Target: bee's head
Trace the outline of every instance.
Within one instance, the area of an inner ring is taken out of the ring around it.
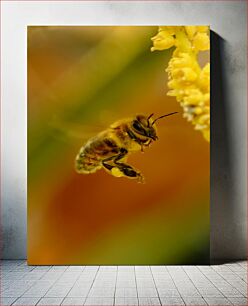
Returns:
[[[178,112],[173,112],[175,113],[170,113],[159,117],[155,119],[152,118],[154,114],[149,115],[148,117],[144,115],[137,115],[135,119],[134,119],[132,123],[132,127],[137,134],[144,136],[153,140],[157,140],[158,139],[157,132],[155,124],[156,121],[164,117],[172,115]]]

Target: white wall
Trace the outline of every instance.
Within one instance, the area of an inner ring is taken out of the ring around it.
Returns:
[[[26,209],[27,149],[27,121],[26,67],[27,63],[26,25],[93,25],[97,24],[108,25],[125,25],[129,24],[138,25],[173,25],[210,24],[212,31],[218,34],[213,36],[212,49],[211,83],[212,87],[212,146],[211,153],[212,171],[211,184],[212,188],[211,217],[211,257],[217,259],[223,259],[246,258],[246,150],[247,146],[246,127],[246,103],[247,99],[246,48],[247,39],[246,14],[246,1],[153,1],[149,2],[87,1],[2,1],[2,35],[2,59],[2,151],[1,161],[2,187],[1,224],[3,232],[3,258],[16,259],[26,257]]]

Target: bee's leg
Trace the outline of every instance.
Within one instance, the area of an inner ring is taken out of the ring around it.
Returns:
[[[113,155],[115,156],[112,156],[103,160],[102,163],[104,169],[112,175],[116,177],[120,177],[124,175],[123,174],[116,166],[113,161],[118,155]]]
[[[107,170],[111,171],[115,166],[109,163],[109,162],[113,161],[116,157],[116,155],[115,155],[113,156],[112,156],[103,160],[102,163],[103,167]]]
[[[150,143],[151,145],[152,140],[148,140],[150,141],[146,144],[143,145],[149,147]]]
[[[122,153],[115,157],[114,161],[115,167],[117,167],[120,172],[125,176],[129,178],[133,178],[138,180],[138,182],[143,183],[144,183],[144,178],[142,174],[136,170],[131,166],[125,163],[121,162],[118,161],[122,159],[123,159],[128,152],[126,149],[122,149]]]
[[[121,177],[123,176],[127,177],[131,179],[137,179],[139,183],[140,182],[143,183],[144,181],[142,174],[137,171],[133,168],[127,164],[120,162],[119,161],[124,158],[127,154],[129,152],[125,149],[121,147],[120,154],[110,157],[106,159],[102,162],[104,168],[113,175],[117,177]]]
[[[131,179],[137,179],[139,183],[144,183],[144,178],[142,174],[136,170],[131,166],[127,164],[123,163],[116,162],[116,166],[121,173],[125,176]]]
[[[124,158],[125,156],[128,152],[126,149],[122,148],[120,149],[120,153],[117,155],[112,156],[107,158],[102,161],[102,164],[105,170],[107,170],[111,174],[117,177],[119,177],[123,176],[123,174],[116,166],[114,162],[114,160],[118,160]]]

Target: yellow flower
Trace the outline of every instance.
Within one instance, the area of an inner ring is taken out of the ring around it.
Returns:
[[[211,64],[207,63],[202,70],[200,75],[199,78],[199,84],[202,90],[203,91],[207,93],[211,92],[210,91],[210,65]]]
[[[193,39],[193,45],[196,50],[200,50],[202,51],[209,50],[210,46],[210,42],[209,37],[207,34],[208,33],[199,33],[201,32],[197,33]]]
[[[159,31],[167,31],[170,35],[174,35],[183,27],[177,26],[160,26],[159,29]]]
[[[152,51],[157,50],[164,50],[174,46],[176,47],[170,60],[166,70],[168,73],[168,84],[169,90],[167,94],[175,97],[182,107],[184,112],[183,116],[194,125],[196,130],[200,130],[207,141],[210,141],[210,64],[208,63],[201,69],[197,59],[197,55],[201,51],[209,50],[210,46],[209,37],[209,27],[205,26],[165,27],[159,27],[159,33],[152,38],[153,44]]]
[[[206,32],[205,33],[209,32],[209,26],[196,26],[198,32],[204,32],[202,33]]]
[[[191,39],[192,39],[197,31],[197,27],[195,26],[185,26],[185,30],[190,40]]]
[[[185,91],[185,95],[183,100],[184,104],[185,105],[189,105],[197,107],[198,105],[201,106],[204,102],[204,96],[200,90],[196,88],[192,89],[186,89]]]
[[[175,51],[175,55],[176,54],[179,52],[189,52],[191,49],[191,44],[184,29],[179,31],[178,31],[176,35],[176,42],[175,44],[177,48]]]
[[[174,69],[171,74],[173,78],[177,78],[181,80],[181,82],[191,82],[195,81],[197,77],[197,74],[192,68],[188,67],[184,67],[186,68],[182,68]]]
[[[165,30],[161,30],[157,35],[150,39],[153,41],[153,46],[151,49],[151,51],[160,50],[164,50],[169,48],[175,45],[175,40],[173,36],[167,31]]]

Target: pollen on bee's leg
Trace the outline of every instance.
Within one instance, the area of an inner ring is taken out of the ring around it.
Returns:
[[[122,177],[123,176],[123,172],[121,172],[121,170],[119,168],[115,167],[111,169],[111,174],[116,177]]]

